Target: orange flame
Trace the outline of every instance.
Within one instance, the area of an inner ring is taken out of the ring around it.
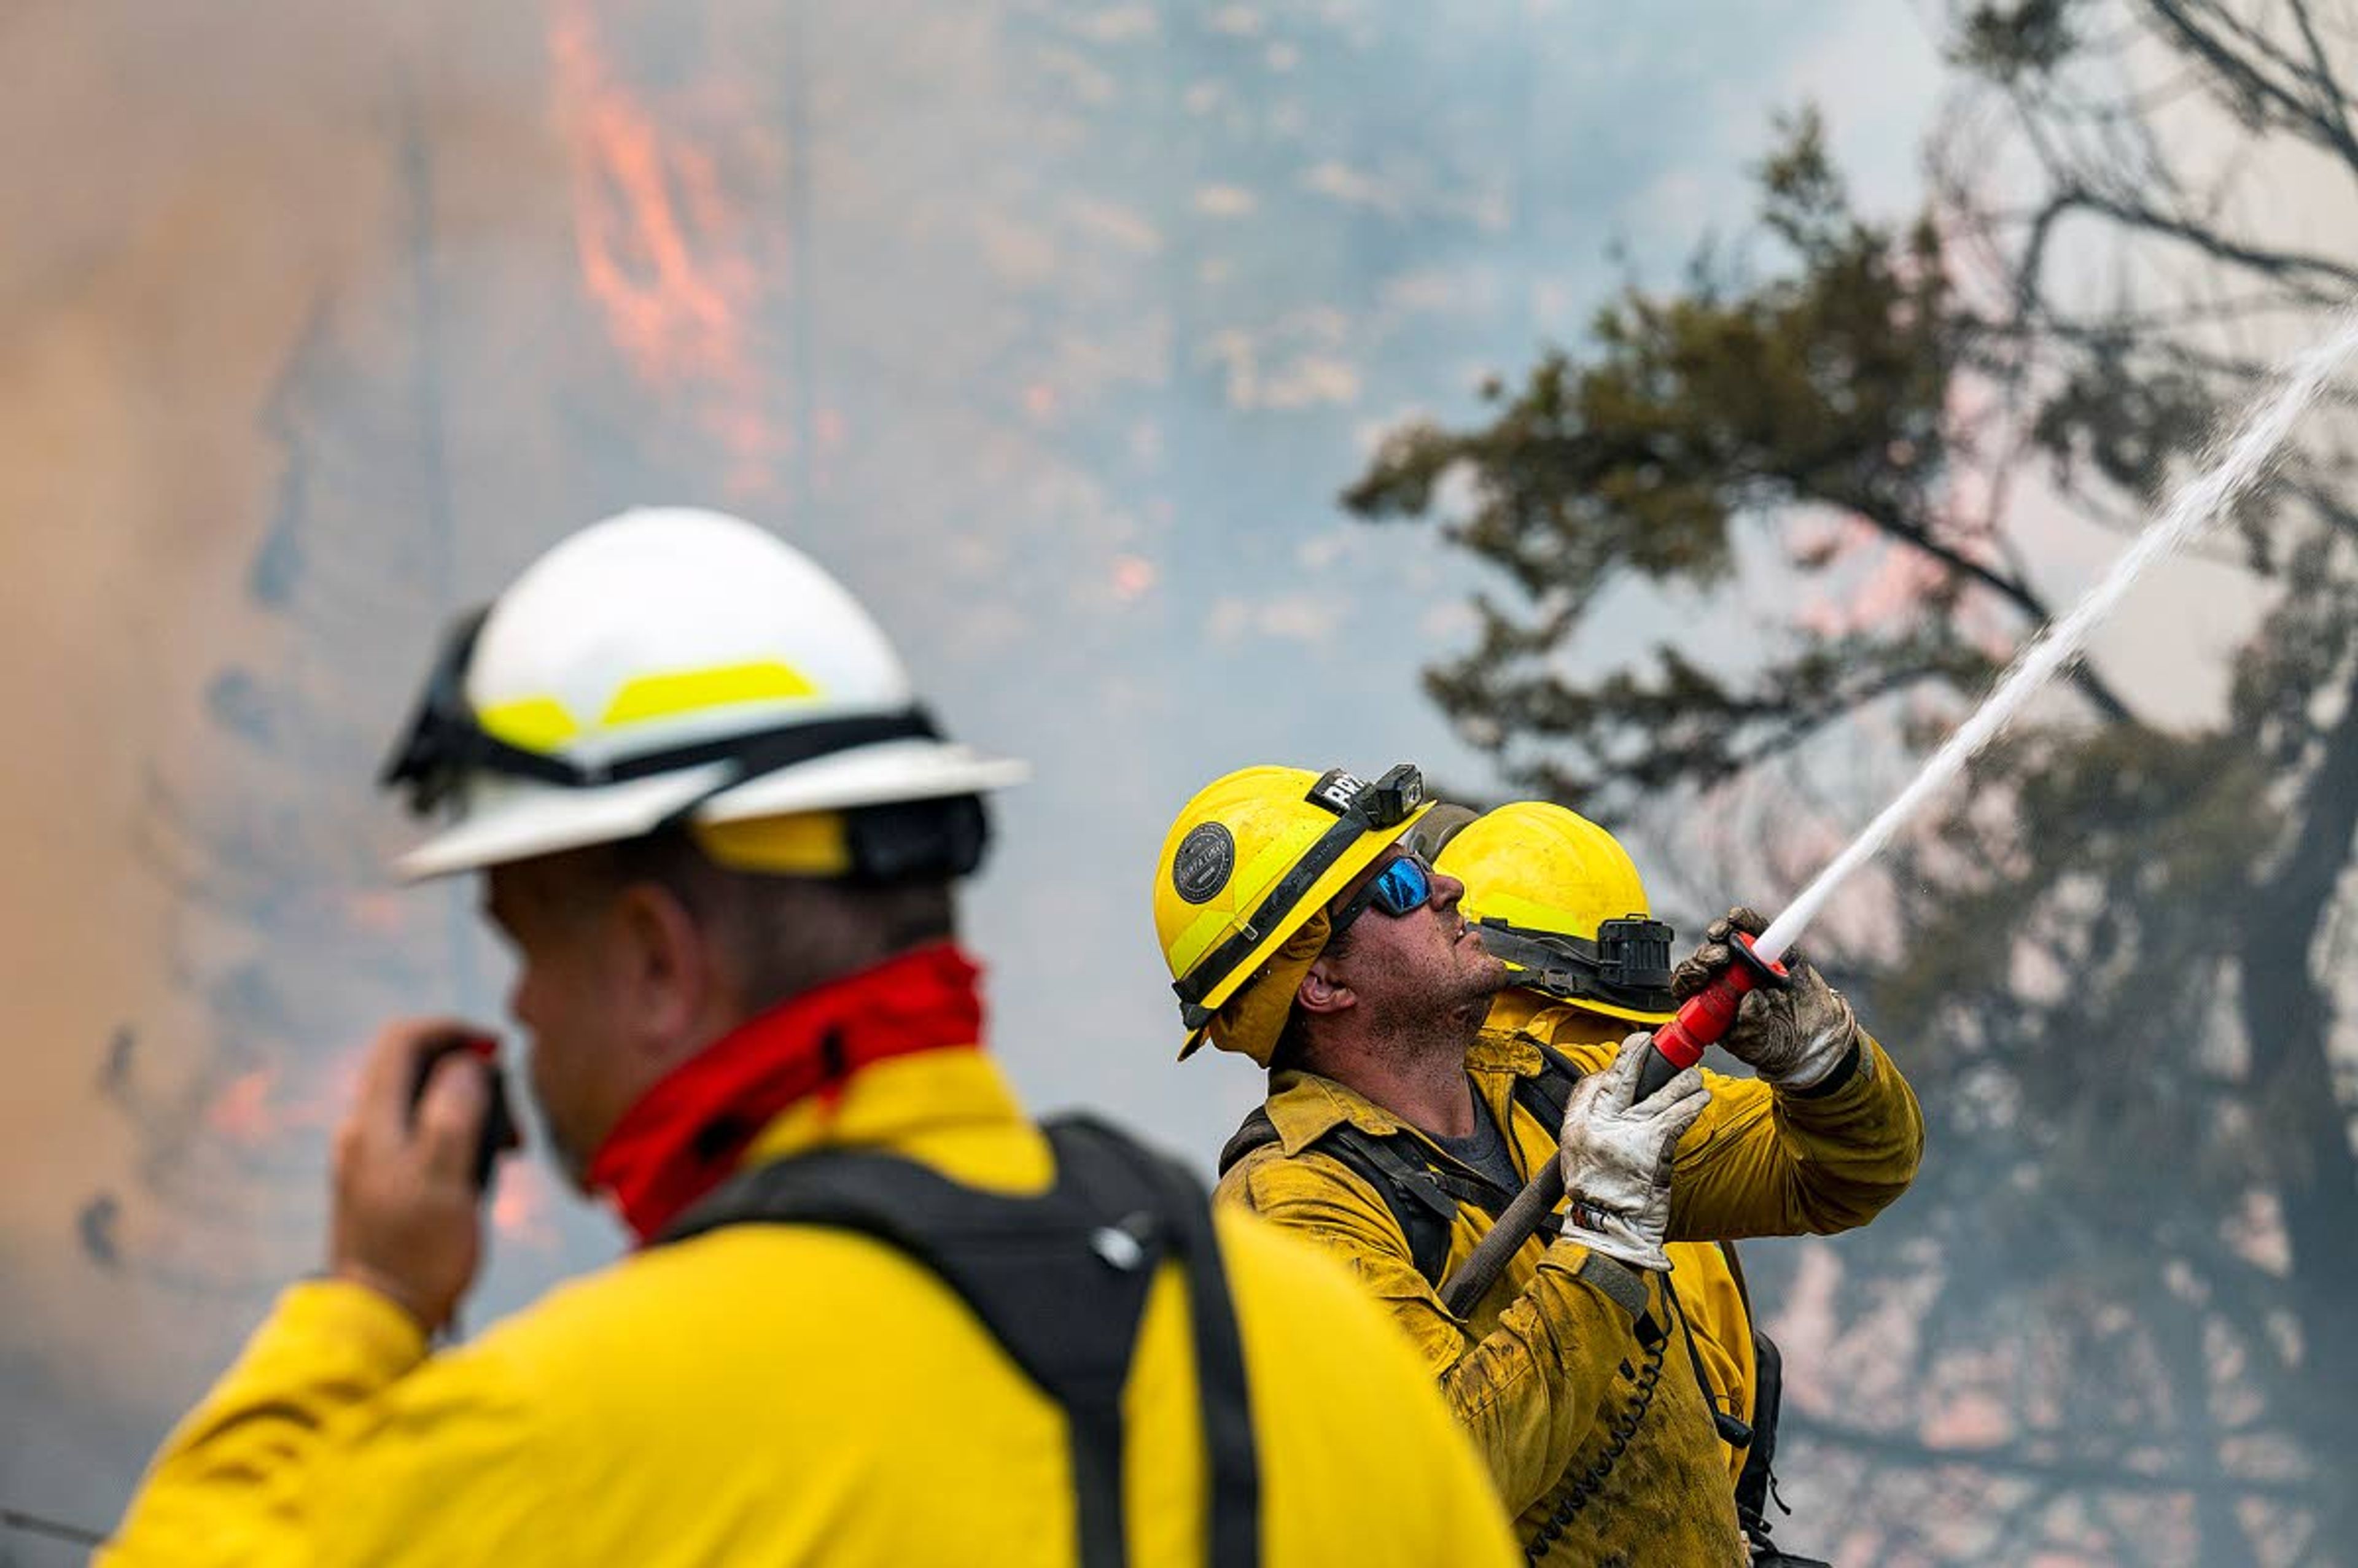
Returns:
[[[1121,555],[1113,563],[1112,586],[1115,598],[1123,603],[1138,600],[1152,589],[1160,576],[1154,561],[1137,555]]]
[[[543,1168],[525,1159],[511,1159],[503,1162],[496,1179],[496,1188],[490,1211],[493,1230],[505,1240],[541,1249],[555,1248],[558,1240],[553,1217],[553,1197]]]
[[[649,387],[686,396],[731,460],[727,483],[738,494],[766,488],[784,440],[764,417],[762,378],[748,347],[748,322],[763,294],[763,275],[748,253],[741,224],[727,207],[715,157],[661,123],[618,76],[610,63],[591,0],[554,0],[549,38],[559,113],[572,144],[577,243],[585,287],[604,312],[613,340]]]
[[[207,1104],[203,1115],[206,1127],[216,1135],[248,1150],[258,1150],[288,1134],[317,1131],[335,1125],[342,1106],[333,1082],[311,1083],[308,1075],[300,1075],[290,1084],[278,1063],[254,1067],[232,1079]]]
[[[207,1125],[217,1133],[246,1147],[258,1147],[277,1132],[280,1120],[268,1103],[278,1075],[276,1066],[264,1066],[238,1076],[213,1099],[206,1112]]]

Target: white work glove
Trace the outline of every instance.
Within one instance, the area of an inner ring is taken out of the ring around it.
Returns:
[[[1698,1068],[1686,1068],[1644,1102],[1633,1104],[1637,1083],[1651,1043],[1650,1032],[1628,1035],[1607,1070],[1581,1078],[1568,1103],[1560,1140],[1562,1167],[1572,1201],[1563,1235],[1636,1270],[1664,1271],[1671,1266],[1662,1248],[1669,1224],[1671,1169],[1679,1140],[1708,1105],[1710,1095]]]
[[[1781,960],[1790,977],[1785,988],[1755,989],[1744,995],[1735,1022],[1718,1044],[1776,1088],[1804,1091],[1824,1081],[1863,1041],[1851,1008],[1799,951],[1793,948]],[[1670,983],[1674,999],[1684,1001],[1737,959],[1732,946],[1735,929],[1758,936],[1768,925],[1757,912],[1740,905],[1708,925],[1704,945],[1673,969]],[[1862,1055],[1862,1070],[1870,1065]]]

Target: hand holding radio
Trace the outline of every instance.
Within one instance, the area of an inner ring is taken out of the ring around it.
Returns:
[[[331,1274],[377,1292],[406,1310],[428,1334],[448,1324],[478,1270],[481,1247],[480,1202],[497,1154],[516,1145],[514,1126],[492,1061],[496,1042],[481,1031],[454,1021],[405,1021],[388,1026],[371,1047],[356,1099],[336,1137],[330,1265]]]

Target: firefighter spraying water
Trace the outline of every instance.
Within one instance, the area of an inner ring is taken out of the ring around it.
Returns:
[[[1884,849],[1900,827],[1959,775],[1968,762],[2004,732],[2034,697],[2079,654],[2090,633],[2108,618],[2147,570],[2192,542],[2265,472],[2293,427],[2358,348],[2358,308],[2345,311],[2321,342],[2288,362],[2275,395],[2253,406],[2234,431],[2216,445],[2217,460],[2175,495],[2165,512],[2063,619],[2050,625],[2026,645],[1984,701],[1892,802],[1760,933],[1731,935],[1738,959],[1681,1006],[1672,1021],[1655,1032],[1638,1092],[1648,1097],[1700,1057],[1736,1022],[1747,993],[1784,984],[1782,959],[1839,885]],[[1563,1195],[1561,1167],[1552,1163],[1542,1168],[1473,1256],[1443,1287],[1443,1300],[1460,1311],[1482,1296],[1512,1253]]]
[[[1923,1147],[1921,1111],[1894,1060],[1793,944],[1831,892],[2013,719],[2154,562],[2180,546],[2253,481],[2358,343],[2355,319],[2286,368],[2278,387],[2084,602],[2038,639],[1907,791],[1777,922],[1734,909],[1675,969],[1624,851],[1573,813],[1526,802],[1480,817],[1431,803],[1406,764],[1368,782],[1344,772],[1249,767],[1200,789],[1170,827],[1153,883],[1154,918],[1192,1052],[1207,1042],[1269,1070],[1269,1096],[1223,1150],[1221,1195],[1340,1251],[1413,1340],[1490,1465],[1531,1560],[1803,1563],[1768,1538],[1762,1480],[1775,1445],[1777,1357],[1758,1333],[1730,1255],[1732,1307],[1716,1300],[1709,1261],[1667,1249],[1761,1236],[1834,1233],[1869,1223],[1913,1181]],[[1714,1042],[1753,1070],[1749,1079],[1700,1072],[1696,1062]]]

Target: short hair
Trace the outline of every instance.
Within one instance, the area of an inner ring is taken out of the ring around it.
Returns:
[[[956,933],[954,889],[947,878],[915,878],[880,883],[739,871],[713,860],[684,826],[674,825],[648,835],[603,846],[593,873],[614,892],[635,882],[652,882],[674,896],[718,946],[740,987],[748,1013],[766,1011],[807,989],[920,945],[952,938]]]

